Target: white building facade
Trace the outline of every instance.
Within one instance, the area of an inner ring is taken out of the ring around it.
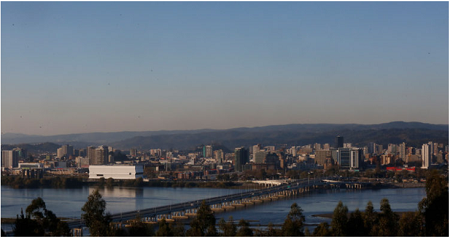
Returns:
[[[132,179],[143,178],[143,165],[89,165],[89,179],[98,179],[102,178],[102,177],[106,179],[111,178],[121,180]]]

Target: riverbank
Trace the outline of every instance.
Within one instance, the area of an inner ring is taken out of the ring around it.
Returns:
[[[231,189],[254,189],[259,188],[259,185],[251,183],[234,181],[189,181],[181,180],[177,181],[167,180],[153,180],[145,181],[141,178],[130,180],[115,180],[111,179],[89,180],[84,177],[64,177],[60,176],[50,177],[45,177],[40,179],[24,178],[17,176],[2,176],[1,185],[5,185],[15,189],[24,189],[47,188],[59,189],[76,188],[81,188],[84,186],[93,186],[113,188],[114,187],[133,187],[137,188],[142,187],[161,187],[184,188],[208,188]]]

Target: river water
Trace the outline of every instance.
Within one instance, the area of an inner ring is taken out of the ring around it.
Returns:
[[[243,219],[252,220],[251,225],[261,224],[266,225],[270,222],[277,224],[282,224],[294,201],[303,209],[306,219],[306,223],[316,224],[324,221],[331,222],[328,218],[313,217],[314,214],[331,213],[340,200],[348,207],[349,211],[354,211],[357,207],[363,212],[368,201],[372,201],[375,209],[379,210],[381,199],[385,198],[389,200],[392,210],[397,211],[415,211],[419,201],[426,196],[425,188],[410,188],[406,189],[353,190],[340,189],[316,191],[301,195],[233,211],[229,212],[216,214],[216,218],[223,218],[227,220],[230,215],[236,220]],[[243,192],[246,190],[232,189],[190,188],[170,188],[148,187],[141,188],[116,187],[112,188],[103,188],[99,190],[106,202],[106,210],[112,213],[117,213],[154,207],[207,198]],[[21,208],[26,209],[33,199],[40,197],[46,202],[47,209],[51,210],[59,217],[80,218],[82,212],[81,208],[95,187],[85,187],[78,189],[13,189],[6,186],[1,186],[1,218],[15,218],[20,212]]]

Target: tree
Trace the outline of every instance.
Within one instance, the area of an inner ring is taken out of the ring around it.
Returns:
[[[222,217],[220,220],[218,226],[219,224],[219,229],[222,230],[222,234],[220,235],[228,237],[236,236],[237,232],[236,229],[237,229],[232,216],[230,216],[227,223]]]
[[[364,225],[365,233],[370,236],[375,236],[373,229],[375,225],[377,222],[377,215],[375,211],[374,210],[373,205],[371,201],[370,200],[367,204],[364,214],[363,218],[364,220]]]
[[[46,208],[46,204],[42,198],[38,197],[38,198],[32,200],[31,204],[26,208],[26,213],[27,218],[32,218],[36,223],[40,231],[36,233],[48,233],[51,235],[62,236],[66,236],[70,235],[70,230],[66,222],[61,221],[54,213]]]
[[[270,222],[268,223],[267,232],[267,236],[273,237],[276,236],[281,236],[277,234],[281,233],[280,232],[280,230],[274,228],[274,226],[272,222]]]
[[[175,222],[177,223],[172,223],[170,224],[170,228],[172,231],[174,236],[177,237],[181,237],[185,236],[185,229],[183,223],[182,223],[179,221]]]
[[[128,229],[129,236],[135,236],[133,237],[140,236],[152,236],[154,235],[154,231],[152,226],[148,224],[142,222],[139,214],[138,214],[135,219],[131,222],[129,230]]]
[[[364,228],[364,220],[362,215],[358,208],[357,210],[356,208],[355,212],[350,213],[350,217],[347,224],[347,232],[346,232],[348,236],[367,236],[368,234]]]
[[[425,221],[425,228],[426,236],[449,236],[449,199],[448,180],[442,176],[435,170],[431,170],[427,177],[426,185],[426,189],[427,197],[422,200],[419,204],[419,210],[423,216]]]
[[[337,206],[334,211],[331,224],[331,227],[333,235],[338,236],[346,236],[348,218],[347,217],[348,210],[347,206],[342,205],[344,204],[340,200]]]
[[[315,228],[312,235],[315,236],[323,237],[326,236],[331,236],[331,232],[329,226],[330,225],[326,222],[322,222]]]
[[[304,236],[303,230],[305,218],[302,213],[304,211],[296,204],[298,203],[294,203],[291,205],[291,209],[284,223],[282,229],[284,237],[285,236]]]
[[[311,236],[311,235],[309,230],[306,226],[304,230],[305,236]]]
[[[38,224],[37,220],[32,220],[29,215],[25,216],[24,217],[23,210],[21,210],[21,216],[17,215],[17,218],[14,225],[13,231],[16,237],[17,236],[25,237],[34,236],[44,236],[45,232],[42,226]]]
[[[82,218],[85,222],[86,226],[89,227],[89,231],[92,236],[106,236],[111,235],[110,222],[112,221],[110,213],[105,214],[106,204],[105,200],[102,197],[97,188],[92,194],[88,196],[88,200],[82,208],[83,213],[81,214]]]
[[[391,209],[388,199],[384,198],[383,198],[380,203],[380,208],[381,212],[378,216],[378,236],[393,236],[397,235],[397,224],[398,218],[397,216]]]
[[[421,228],[423,226],[422,221],[422,217],[419,211],[415,212],[407,212],[403,213],[399,221],[398,237],[399,236],[424,236],[423,232]]]
[[[215,225],[216,221],[212,211],[209,205],[208,206],[204,200],[203,200],[201,205],[200,206],[197,211],[197,215],[196,216],[191,223],[191,226],[187,233],[188,236],[204,236],[208,233],[208,236],[213,236],[217,235],[217,231],[215,229]]]
[[[242,218],[239,222],[238,226],[240,227],[237,233],[237,236],[244,237],[246,237],[253,236],[253,232],[249,227],[249,223],[243,219]]]
[[[156,236],[161,237],[167,237],[172,236],[174,235],[169,225],[166,221],[164,217],[159,221],[158,226],[159,224],[159,228],[156,233]]]

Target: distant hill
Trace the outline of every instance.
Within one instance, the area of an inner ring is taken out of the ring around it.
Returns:
[[[235,130],[215,132],[192,134],[162,135],[145,137],[137,137],[110,144],[116,148],[121,148],[125,149],[134,147],[141,149],[161,148],[164,149],[172,148],[185,149],[190,148],[199,144],[206,144],[219,143],[231,149],[242,146],[251,146],[257,144],[278,146],[283,145],[289,146],[310,144],[317,143],[334,145],[334,140],[337,135],[344,136],[344,143],[352,143],[356,146],[364,146],[371,141],[386,146],[390,143],[398,144],[404,142],[411,146],[419,147],[424,143],[431,141],[448,144],[448,131],[423,129],[387,129],[377,130],[373,129],[365,130],[358,130],[345,129],[341,130],[332,130],[324,132],[305,132],[298,130],[278,130],[259,132],[243,131]]]
[[[184,131],[180,130],[168,131],[164,130],[160,131],[151,131],[135,132],[131,131],[119,132],[95,132],[91,133],[69,134],[46,136],[30,135],[22,134],[8,133],[2,134],[2,144],[34,143],[51,142],[62,144],[74,144],[74,142],[91,143],[91,145],[100,145],[105,144],[138,136],[165,135],[164,134],[192,133],[196,133],[212,131],[217,131],[215,130],[207,129],[198,130]]]
[[[70,144],[77,148],[85,148],[89,145],[95,146],[103,144],[126,150],[136,148],[144,150],[153,148],[170,149],[191,149],[202,144],[220,144],[232,150],[237,147],[254,145],[259,143],[263,145],[301,145],[317,143],[333,145],[335,136],[340,135],[344,137],[344,143],[348,142],[358,146],[364,146],[369,142],[386,145],[391,142],[397,144],[404,141],[411,146],[420,147],[422,143],[429,141],[448,144],[448,125],[440,125],[415,122],[397,122],[369,125],[353,124],[299,124],[281,125],[247,128],[236,128],[224,130],[215,130],[211,129],[180,131],[113,132],[109,133],[96,133],[74,134],[47,136],[30,136],[18,134],[2,134],[2,144],[9,144],[51,142],[59,144]]]
[[[16,145],[2,144],[1,149],[4,150],[9,150],[13,149],[17,147],[24,149],[26,149],[28,153],[53,153],[57,151],[57,149],[61,147],[61,146],[62,145],[53,143],[45,142],[47,143],[27,144],[18,144]]]

